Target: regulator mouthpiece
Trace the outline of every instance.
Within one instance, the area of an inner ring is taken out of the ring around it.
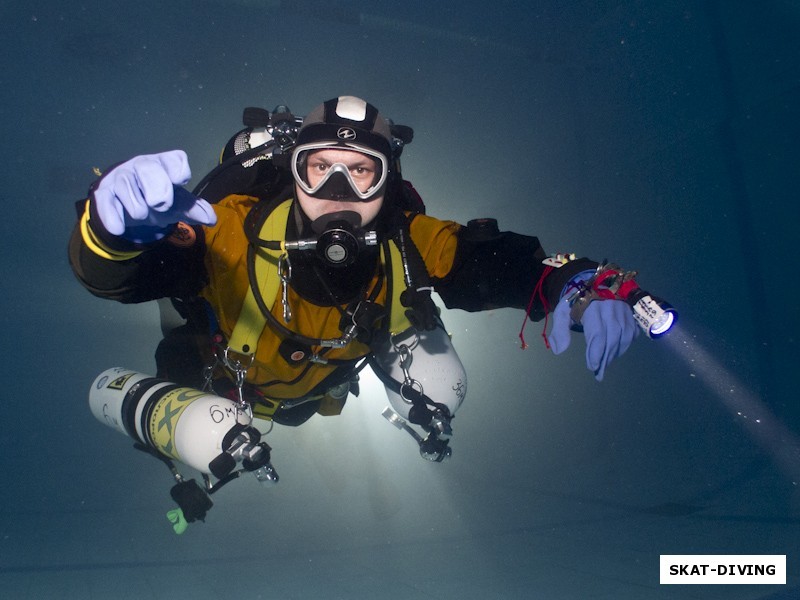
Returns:
[[[377,245],[377,233],[373,231],[365,231],[360,228],[361,218],[359,214],[353,211],[338,211],[333,213],[322,215],[311,224],[312,229],[317,235],[317,239],[305,239],[285,243],[286,248],[292,250],[310,250],[315,249],[320,257],[326,264],[336,267],[345,267],[354,263],[361,248]]]

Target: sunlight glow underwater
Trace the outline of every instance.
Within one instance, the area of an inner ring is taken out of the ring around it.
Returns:
[[[702,383],[715,395],[734,418],[761,447],[768,452],[778,466],[795,486],[800,480],[800,443],[795,435],[773,415],[769,408],[732,373],[716,359],[697,341],[696,336],[691,335],[678,325],[664,338],[673,350],[691,368],[691,376],[699,377]]]

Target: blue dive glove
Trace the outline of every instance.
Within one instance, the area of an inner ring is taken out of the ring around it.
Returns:
[[[136,243],[149,243],[160,239],[172,232],[172,226],[179,221],[191,224],[212,225],[216,223],[216,215],[208,202],[196,197],[181,187],[189,181],[191,174],[186,154],[181,149],[157,154],[138,156],[115,167],[99,180],[92,195],[96,213],[108,233]]]
[[[625,352],[639,332],[639,328],[634,320],[630,306],[622,300],[595,300],[588,305],[581,319],[581,323],[586,341],[586,366],[594,373],[596,380],[602,381],[606,367],[613,360]],[[573,279],[570,285],[566,287],[561,299],[553,312],[553,324],[548,340],[554,353],[559,354],[565,351],[570,343],[570,329],[573,324],[570,315],[570,306],[568,301],[571,285],[577,280],[587,281],[595,271],[585,271]]]

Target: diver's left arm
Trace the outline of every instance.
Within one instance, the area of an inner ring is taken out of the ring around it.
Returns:
[[[594,271],[599,263],[583,258],[571,261],[557,269],[547,267],[543,262],[547,255],[536,237],[481,228],[479,225],[467,227],[418,214],[411,223],[411,234],[424,259],[436,291],[448,308],[456,308],[472,312],[501,308],[529,309],[529,318],[539,321],[555,307],[565,287],[574,276],[586,271]]]
[[[475,311],[506,307],[524,309],[532,320],[539,321],[552,312],[553,326],[548,340],[554,353],[561,354],[570,344],[570,331],[576,325],[571,318],[567,298],[578,282],[591,279],[599,264],[585,257],[567,261],[545,261],[548,257],[537,238],[510,232],[499,232],[492,222],[472,222],[468,227],[419,215],[411,223],[411,236],[419,247],[432,278],[433,285],[447,307]],[[622,301],[591,302],[580,320],[587,343],[586,358],[587,366],[601,381],[607,364],[626,350],[639,332],[629,306]]]

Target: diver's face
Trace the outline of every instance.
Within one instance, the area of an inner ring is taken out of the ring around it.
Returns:
[[[376,178],[377,160],[357,151],[333,148],[310,151],[306,164],[306,178],[310,187],[316,187],[330,172],[331,168],[336,164],[345,166],[351,183],[362,193],[367,191],[373,184]],[[296,196],[301,208],[308,218],[313,221],[323,215],[339,211],[354,211],[361,216],[362,225],[366,225],[375,219],[379,212],[384,200],[383,193],[366,201],[329,199],[312,197],[296,185]],[[333,173],[337,177],[343,177],[342,173]]]

